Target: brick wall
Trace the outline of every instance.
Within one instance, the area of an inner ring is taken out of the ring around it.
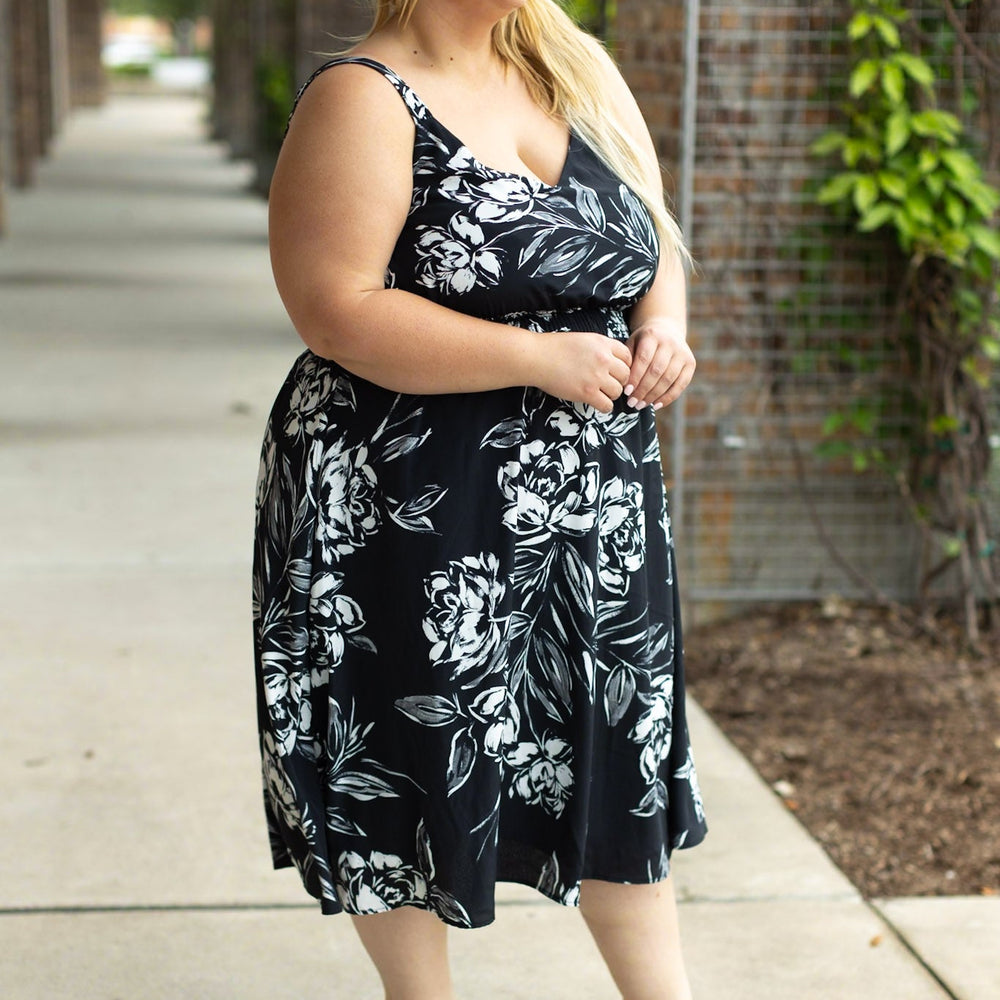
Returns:
[[[664,413],[665,470],[677,507],[683,499],[683,523],[675,526],[688,601],[713,614],[732,602],[856,592],[819,543],[812,518],[816,516],[840,549],[885,590],[905,594],[913,576],[913,537],[896,526],[904,519],[891,485],[876,474],[859,475],[814,456],[823,420],[832,408],[869,397],[888,399],[886,450],[894,448],[905,418],[893,410],[899,379],[858,369],[857,352],[891,355],[881,335],[895,278],[892,251],[849,232],[813,201],[816,188],[828,166],[807,155],[808,144],[837,118],[833,83],[842,78],[846,55],[840,42],[848,5],[840,0],[773,0],[767,3],[702,0],[699,23],[694,167],[688,239],[699,265],[690,287],[690,338],[699,360],[698,374],[681,408]],[[685,5],[619,0],[616,36],[622,67],[645,113],[669,175],[668,192],[679,191]]]

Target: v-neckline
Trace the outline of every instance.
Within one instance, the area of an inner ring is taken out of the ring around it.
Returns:
[[[453,143],[466,152],[471,163],[480,170],[495,175],[521,181],[533,187],[548,190],[557,190],[567,184],[570,163],[576,143],[576,133],[570,126],[567,131],[566,150],[558,177],[554,184],[550,184],[534,174],[508,170],[492,166],[481,160],[461,138],[438,118],[415,90],[393,69],[380,61],[367,56],[345,56],[345,61],[360,61],[369,63],[384,70],[395,78],[408,92],[414,102],[423,112]]]
[[[555,190],[564,186],[567,181],[570,162],[575,146],[576,135],[572,129],[568,130],[566,149],[559,175],[555,183],[551,184],[534,174],[508,170],[489,165],[480,159],[462,139],[442,122],[413,90],[409,88],[413,97],[421,106],[430,120],[434,122],[443,133],[468,154],[469,161],[479,169],[491,174],[524,182],[533,187],[550,190]]]

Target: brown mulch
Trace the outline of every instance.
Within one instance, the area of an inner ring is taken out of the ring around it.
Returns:
[[[958,624],[945,618],[937,623],[938,640],[916,634],[889,611],[832,600],[823,605],[766,607],[732,620],[702,625],[686,632],[684,645],[689,690],[865,896],[1000,894],[1000,634],[987,638],[988,653],[980,657],[964,653]]]

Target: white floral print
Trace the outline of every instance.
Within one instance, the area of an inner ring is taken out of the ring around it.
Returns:
[[[486,553],[478,556],[468,556],[450,563],[447,570],[431,574],[425,585],[429,606],[423,625],[424,632],[431,644],[430,656],[432,663],[451,668],[455,678],[492,662],[502,642],[505,618],[501,613],[506,587],[499,577],[499,560],[493,553]]]
[[[598,576],[602,586],[615,596],[625,596],[631,575],[641,569],[645,556],[645,527],[642,485],[636,482],[627,483],[617,477],[605,483],[600,494],[599,534],[601,541],[598,563]]]
[[[447,227],[423,227],[416,245],[416,251],[420,259],[418,267],[418,281],[423,287],[457,293],[469,292],[478,285],[493,285],[499,281],[502,271],[502,262],[499,252],[487,242],[482,226],[466,215],[457,214],[449,220]]]
[[[594,525],[596,518],[595,500],[597,495],[598,469],[596,464],[583,465],[578,451],[565,444],[547,445],[544,441],[535,440],[521,446],[518,460],[505,463],[499,470],[498,479],[500,489],[507,502],[503,515],[504,524],[521,535],[557,532],[579,535],[588,532]]]

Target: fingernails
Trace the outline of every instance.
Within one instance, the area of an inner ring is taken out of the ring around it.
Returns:
[[[639,402],[636,397],[632,397],[628,399],[628,406],[632,408],[636,408],[639,406]]]
[[[633,384],[629,384],[624,387],[624,394],[627,396],[633,392],[635,388]]]
[[[662,402],[658,402],[653,404],[653,408],[655,412],[659,410],[663,407],[663,403]]]

